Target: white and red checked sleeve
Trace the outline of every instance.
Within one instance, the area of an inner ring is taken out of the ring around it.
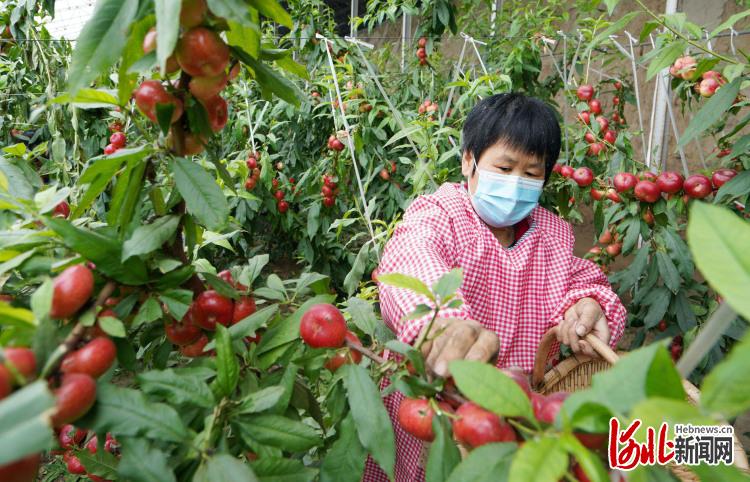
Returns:
[[[614,349],[623,334],[626,323],[627,315],[626,310],[618,297],[613,291],[607,278],[600,268],[594,262],[576,257],[572,258],[569,290],[556,310],[551,319],[553,323],[560,323],[564,318],[565,312],[578,301],[583,298],[590,297],[597,301],[605,314],[611,335],[610,346]]]
[[[391,273],[405,274],[417,278],[430,287],[441,277],[455,267],[454,263],[456,247],[456,238],[450,218],[442,208],[424,197],[418,197],[404,214],[404,218],[395,230],[385,249],[376,275]],[[401,342],[412,343],[431,316],[427,315],[413,320],[403,320],[420,304],[431,305],[426,297],[405,289],[394,287],[378,282],[381,313],[385,322]],[[439,313],[440,317],[467,319],[471,318],[470,308],[464,303],[461,307],[444,309]],[[457,295],[463,302],[464,298],[459,288]]]

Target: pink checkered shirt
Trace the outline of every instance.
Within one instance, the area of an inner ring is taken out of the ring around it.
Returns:
[[[443,310],[439,316],[475,320],[498,335],[501,343],[497,367],[518,366],[528,372],[532,370],[536,351],[542,336],[548,329],[563,320],[565,311],[581,298],[590,297],[598,302],[606,315],[612,336],[610,344],[614,347],[622,335],[626,320],[626,311],[601,270],[593,262],[573,256],[574,237],[570,225],[544,208],[536,207],[530,216],[530,227],[512,247],[504,248],[474,211],[464,185],[445,183],[433,194],[418,197],[405,212],[403,220],[395,230],[384,251],[377,273],[401,273],[417,277],[430,286],[444,274],[457,266],[463,268],[463,281],[457,294],[465,303],[459,308]],[[419,303],[428,303],[425,297],[406,290],[379,284],[380,306],[384,320],[402,342],[412,343],[429,318],[402,321]],[[396,412],[403,397],[399,391],[383,399],[392,419],[396,438],[396,482],[422,481],[425,474],[419,457],[424,457],[422,442],[403,431],[396,421]],[[364,481],[385,481],[388,477],[368,458]],[[554,347],[552,353],[558,353],[558,347]]]

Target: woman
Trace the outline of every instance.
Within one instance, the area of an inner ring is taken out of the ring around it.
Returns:
[[[549,328],[559,324],[558,341],[570,346],[575,353],[594,354],[591,346],[581,338],[590,332],[614,348],[622,334],[627,313],[600,269],[594,263],[573,256],[574,237],[569,224],[537,204],[544,184],[549,178],[560,151],[560,128],[554,111],[540,100],[513,93],[495,95],[479,102],[469,115],[463,129],[462,170],[466,183],[445,183],[434,193],[418,197],[408,208],[385,249],[378,273],[403,273],[419,278],[429,286],[454,267],[463,268],[463,281],[457,293],[463,306],[441,311],[435,325],[443,330],[440,335],[421,347],[429,371],[440,376],[449,375],[448,362],[458,359],[494,361],[498,367],[517,366],[530,373],[541,337]],[[402,342],[414,343],[430,316],[412,320],[402,320],[427,299],[410,291],[379,284],[382,317]],[[396,481],[423,480],[424,448],[419,440],[404,432],[394,420],[402,395],[397,392],[384,399],[394,424],[397,450]],[[368,460],[364,481],[388,480],[372,460]]]

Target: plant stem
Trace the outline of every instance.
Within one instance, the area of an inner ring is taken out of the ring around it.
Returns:
[[[72,350],[82,338],[87,327],[78,322],[66,338],[55,350],[49,358],[40,374],[39,379],[47,378],[57,367],[65,355]],[[114,292],[116,285],[114,281],[108,281],[100,292],[94,304],[94,308],[102,306],[107,298]]]
[[[513,426],[519,430],[527,433],[533,435],[537,433],[534,430],[529,428],[515,420],[508,418],[506,418],[506,420],[509,424]]]
[[[682,39],[692,46],[706,53],[731,64],[741,64],[737,60],[731,59],[711,50],[692,40],[688,37],[669,26],[662,18],[653,12],[640,0],[635,0],[637,4],[643,8],[645,12],[657,21],[662,26],[673,33],[673,34]]]
[[[426,328],[419,336],[415,344],[415,349],[420,350],[428,335],[431,330],[434,323],[441,308],[436,307],[432,317],[429,322]]]
[[[358,352],[371,359],[380,365],[384,364],[388,361],[368,349],[359,344],[353,343],[349,339],[345,340],[347,347]]]

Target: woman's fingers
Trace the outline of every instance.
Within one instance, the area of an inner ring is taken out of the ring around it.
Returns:
[[[493,362],[497,356],[500,346],[500,342],[498,336],[493,332],[482,329],[476,341],[466,354],[464,358],[467,360],[473,360],[487,362]]]
[[[463,359],[469,350],[474,344],[478,337],[479,333],[479,328],[470,324],[456,324],[449,327],[441,337],[446,337],[448,340],[444,345],[441,351],[432,364],[428,363],[436,375],[444,377],[448,375],[448,363],[457,359]]]

